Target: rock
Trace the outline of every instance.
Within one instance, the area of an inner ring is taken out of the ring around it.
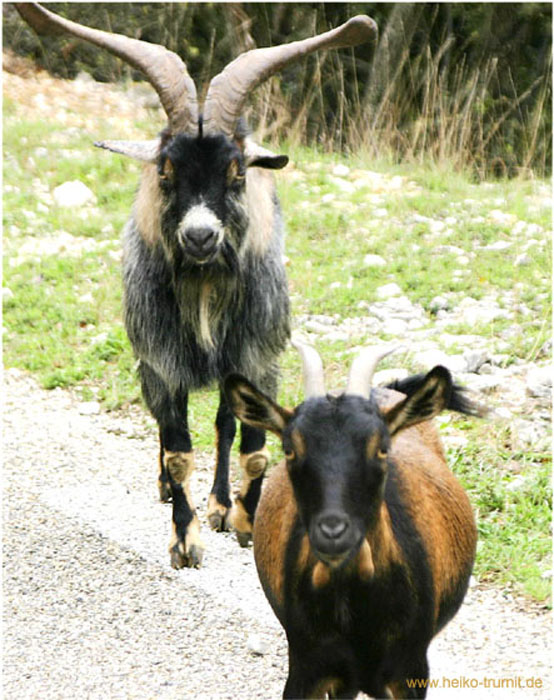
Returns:
[[[481,392],[485,394],[492,393],[502,386],[502,378],[496,375],[486,375],[486,376],[469,373],[464,376],[457,377],[463,384],[468,386],[472,390]]]
[[[398,296],[402,294],[401,288],[395,283],[391,283],[380,286],[376,290],[376,294],[379,299],[389,299],[387,298]]]
[[[83,402],[78,405],[78,410],[81,415],[94,415],[99,414],[101,410],[99,402],[95,401],[90,401],[86,402]]]
[[[466,363],[464,357],[461,355],[448,355],[442,351],[437,349],[433,349],[414,354],[414,361],[425,369],[428,370],[437,365],[442,365],[454,373],[460,373],[465,371],[466,367]]]
[[[386,218],[388,215],[388,210],[385,208],[377,208],[372,211],[372,213],[373,217],[378,218]]]
[[[396,380],[404,379],[409,376],[409,372],[404,368],[394,368],[377,371],[374,375],[372,381],[372,386],[384,386]]]
[[[513,225],[517,220],[515,216],[511,214],[505,212],[501,210],[496,209],[489,212],[489,218],[495,223],[502,225]]]
[[[391,318],[385,321],[383,330],[388,334],[393,335],[403,335],[408,329],[408,323],[402,319],[396,318]]]
[[[252,633],[248,637],[247,642],[247,646],[250,652],[261,657],[267,653],[267,645],[266,643],[259,634]]]
[[[441,310],[447,311],[450,307],[450,301],[445,297],[440,295],[436,295],[431,301],[429,305],[429,311],[434,314]]]
[[[344,177],[348,175],[350,173],[350,169],[347,165],[339,164],[334,167],[332,171],[333,175],[340,177]]]
[[[450,245],[441,245],[434,248],[434,252],[443,253],[450,253],[454,255],[459,256],[465,255],[465,251],[458,246]]]
[[[474,351],[470,350],[465,352],[464,352],[463,356],[466,363],[466,371],[473,373],[478,373],[480,369],[489,359],[487,352]]]
[[[536,367],[530,370],[526,378],[526,395],[536,398],[550,398],[552,395],[552,368],[550,365],[545,367]]]
[[[531,257],[525,253],[521,253],[523,254],[518,255],[515,260],[514,265],[518,267],[521,266],[526,266],[531,265],[533,261]]]
[[[330,176],[329,181],[342,192],[348,194],[352,194],[356,189],[355,185],[348,181],[342,178]]]
[[[68,208],[73,207],[80,207],[90,203],[96,203],[96,197],[92,191],[83,183],[78,180],[66,182],[55,188],[53,194],[55,203],[59,206]]]
[[[548,449],[549,440],[545,435],[545,431],[541,429],[537,423],[521,419],[520,420],[516,420],[513,426],[516,439],[522,446],[527,447],[532,446],[535,450]]]
[[[329,332],[329,326],[314,320],[308,320],[304,325],[304,329],[310,332],[320,334]]]
[[[372,254],[368,254],[363,258],[363,263],[364,267],[382,267],[386,266],[386,260],[382,257],[378,255]]]
[[[485,246],[481,246],[477,247],[481,250],[492,251],[502,251],[510,248],[513,244],[512,242],[501,240],[499,240]]]

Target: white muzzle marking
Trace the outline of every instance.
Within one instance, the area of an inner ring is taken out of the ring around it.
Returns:
[[[217,232],[217,246],[222,242],[224,234],[224,228],[222,223],[218,216],[208,207],[204,203],[200,203],[193,206],[189,209],[181,221],[178,228],[178,234],[182,245],[186,247],[186,237],[187,231],[193,229],[210,228]]]

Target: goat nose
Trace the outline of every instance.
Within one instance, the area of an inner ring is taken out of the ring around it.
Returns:
[[[330,540],[336,540],[345,534],[349,527],[349,520],[345,517],[335,514],[330,514],[320,518],[318,525],[320,530],[324,537]]]
[[[210,227],[199,227],[195,228],[187,229],[186,236],[188,242],[198,249],[205,249],[213,243],[216,236],[216,231]]]

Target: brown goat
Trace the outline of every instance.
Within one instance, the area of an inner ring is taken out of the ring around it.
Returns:
[[[306,400],[292,412],[281,407],[239,375],[226,380],[226,394],[236,416],[249,425],[274,431],[281,439],[286,459],[273,470],[261,497],[254,524],[254,551],[259,577],[268,600],[286,632],[289,646],[289,674],[283,697],[354,697],[360,690],[374,697],[425,697],[426,687],[408,687],[428,680],[427,648],[433,636],[455,615],[465,595],[474,560],[476,532],[472,511],[464,490],[448,468],[437,432],[430,420],[446,407],[475,415],[478,411],[464,396],[444,367],[436,367],[424,376],[413,377],[395,384],[401,391],[383,388],[370,391],[371,376],[381,354],[366,350],[353,364],[346,392],[339,396],[324,395],[322,363],[314,349],[302,347],[306,380]]]

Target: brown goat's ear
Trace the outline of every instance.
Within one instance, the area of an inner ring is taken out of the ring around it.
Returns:
[[[420,385],[407,397],[386,413],[384,417],[391,436],[411,426],[431,419],[438,414],[447,406],[452,389],[452,378],[450,373],[445,367],[436,366],[425,376]]]
[[[279,436],[281,436],[292,415],[290,411],[280,406],[260,391],[252,384],[242,376],[233,374],[226,378],[224,384],[224,392],[230,407],[236,417],[242,422],[255,428],[272,431]]]

